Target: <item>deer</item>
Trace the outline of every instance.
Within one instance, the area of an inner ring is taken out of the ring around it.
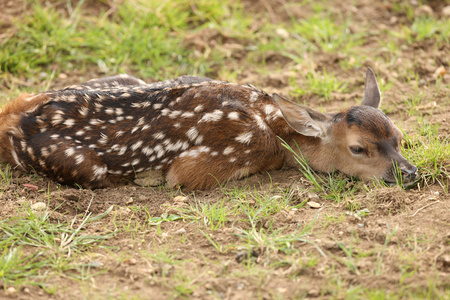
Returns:
[[[159,169],[170,186],[182,186],[188,190],[210,189],[231,179],[239,179],[255,173],[296,166],[295,154],[302,155],[313,170],[329,173],[336,170],[365,181],[380,180],[393,184],[400,179],[404,183],[413,183],[418,176],[417,167],[401,155],[402,131],[379,109],[381,95],[375,73],[368,67],[366,74],[364,95],[361,104],[347,108],[337,113],[324,113],[290,101],[275,93],[270,95],[251,85],[243,85],[202,77],[184,76],[152,84],[124,74],[92,80],[62,89],[33,94],[24,94],[5,104],[0,113],[0,161],[25,172],[34,171],[60,183],[94,189],[116,186],[125,180],[132,181],[140,174]],[[293,149],[294,153],[283,146],[281,139]]]

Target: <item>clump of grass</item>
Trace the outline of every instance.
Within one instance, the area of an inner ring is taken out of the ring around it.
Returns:
[[[12,172],[11,168],[9,164],[0,164],[0,190],[4,190],[11,184],[12,180]]]
[[[328,73],[324,70],[323,74],[319,75],[314,71],[309,72],[306,76],[305,80],[301,86],[297,84],[296,78],[292,77],[290,81],[290,85],[294,88],[290,93],[294,96],[301,96],[307,94],[315,94],[319,96],[324,97],[327,102],[330,97],[332,92],[338,92],[342,93],[346,91],[347,86],[347,82],[342,82],[338,80],[335,76]]]
[[[441,45],[444,43],[449,43],[450,29],[450,22],[447,17],[447,19],[438,20],[438,19],[427,17],[422,17],[415,19],[411,26],[402,25],[399,31],[390,31],[389,33],[393,36],[399,39],[404,40],[410,44],[423,41],[429,39],[435,39],[437,46]]]
[[[293,23],[292,34],[293,37],[302,41],[310,44],[313,50],[320,50],[326,52],[348,51],[362,44],[364,40],[362,32],[351,32],[349,26],[349,22],[348,20],[342,24],[335,23],[332,18],[325,16],[315,15],[301,21]]]
[[[427,124],[422,124],[421,129],[420,136],[411,137],[405,134],[405,143],[404,152],[406,158],[417,166],[419,170],[419,173],[425,184],[431,184],[438,183],[443,188],[445,192],[448,192],[450,181],[450,141],[448,137],[440,136],[438,133],[438,127]]]
[[[298,148],[298,152],[294,151],[286,142],[282,140],[282,145],[286,148],[293,154],[295,159],[299,165],[299,169],[302,173],[315,187],[315,191],[323,195],[324,198],[334,200],[339,202],[356,192],[356,188],[352,185],[349,189],[349,185],[353,179],[344,175],[340,173],[335,173],[323,175],[318,173],[311,169],[307,162],[307,158],[304,157]]]
[[[79,255],[113,236],[114,232],[107,233],[102,235],[91,235],[84,232],[88,224],[102,219],[112,210],[111,206],[107,211],[97,216],[89,214],[82,217],[80,224],[76,226],[77,220],[76,216],[70,223],[55,223],[50,221],[51,212],[34,212],[31,208],[27,208],[16,216],[0,221],[0,248],[2,252],[0,259],[0,277],[6,282],[13,285],[26,282],[37,283],[43,269],[51,269],[58,272],[66,272],[77,270],[81,267],[80,272],[86,273],[84,266],[76,262]],[[79,274],[75,273],[66,273],[78,278]],[[27,251],[22,250],[26,247]]]

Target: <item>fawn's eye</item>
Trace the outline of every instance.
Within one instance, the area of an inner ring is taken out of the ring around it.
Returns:
[[[357,146],[350,146],[350,150],[352,153],[353,154],[358,155],[363,153],[364,151],[365,150],[361,147]]]

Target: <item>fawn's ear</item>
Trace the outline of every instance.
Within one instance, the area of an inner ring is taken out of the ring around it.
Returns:
[[[363,99],[361,105],[364,105],[373,107],[378,109],[381,101],[381,95],[377,81],[376,77],[373,71],[369,66],[366,73],[365,86],[365,91]]]
[[[322,138],[326,136],[331,123],[330,122],[330,117],[324,114],[304,106],[299,105],[295,103],[291,102],[277,94],[271,95],[279,107],[283,115],[289,126],[299,133],[303,135],[308,136],[318,137]]]

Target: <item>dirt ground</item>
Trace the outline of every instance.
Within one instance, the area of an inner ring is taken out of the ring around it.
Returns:
[[[360,189],[352,199],[338,203],[320,196],[313,200],[321,205],[321,211],[306,206],[278,212],[272,216],[274,227],[283,228],[288,232],[298,227],[302,228],[315,219],[311,239],[327,256],[322,256],[311,243],[296,243],[303,254],[278,266],[270,265],[274,261],[283,261],[284,253],[273,253],[270,259],[257,248],[253,265],[239,262],[240,250],[232,248],[221,253],[208,241],[200,230],[207,231],[199,222],[179,221],[163,222],[158,226],[147,226],[149,218],[180,213],[181,209],[197,203],[215,203],[224,200],[227,206],[238,205],[231,192],[239,188],[250,193],[275,196],[283,190],[291,191],[291,204],[300,203],[308,196],[303,190],[313,188],[297,169],[283,169],[264,174],[256,174],[244,180],[231,182],[224,188],[194,192],[181,202],[173,200],[183,192],[165,187],[141,187],[130,184],[107,189],[85,190],[61,186],[43,177],[13,171],[13,182],[0,193],[0,218],[6,218],[17,213],[21,200],[29,203],[44,202],[55,212],[51,215],[55,222],[69,220],[88,211],[94,215],[103,213],[113,204],[114,208],[110,216],[88,227],[88,233],[114,231],[120,223],[138,224],[136,230],[122,230],[106,243],[110,250],[97,249],[83,258],[85,263],[99,263],[98,270],[105,272],[85,281],[77,281],[64,276],[49,276],[47,284],[58,289],[53,294],[39,286],[18,287],[18,292],[13,297],[19,299],[99,299],[116,298],[163,299],[172,297],[173,284],[184,280],[172,277],[181,272],[195,288],[187,297],[194,299],[252,299],[347,298],[350,287],[363,287],[367,289],[381,289],[391,293],[407,290],[426,290],[432,282],[449,297],[450,279],[450,196],[437,182],[405,191],[397,187],[365,191],[361,182],[353,183]],[[409,134],[418,130],[417,115],[409,115],[402,96],[413,88],[397,72],[397,64],[406,64],[426,82],[434,81],[433,75],[440,64],[448,69],[449,44],[437,49],[429,40],[404,48],[399,59],[394,63],[389,63],[389,52],[385,63],[368,59],[364,64],[371,66],[382,80],[391,83],[392,87],[383,95],[383,110]],[[392,1],[352,1],[342,0],[331,6],[334,13],[352,14],[352,26],[371,24],[372,33],[362,47],[369,49],[386,34],[387,28],[399,26],[407,16],[392,10]],[[348,83],[351,93],[333,93],[329,102],[313,95],[301,96],[296,100],[331,113],[354,103],[363,96],[364,69],[341,70],[340,61],[351,59],[345,55],[321,53],[311,59],[319,71],[325,69]],[[294,63],[289,58],[275,52],[265,59],[269,73],[261,77],[250,64],[239,73],[236,81],[262,87],[267,91],[290,95],[288,66]],[[450,134],[449,76],[445,74],[446,88],[438,92],[427,83],[421,86],[427,100],[419,109],[428,123],[439,124],[439,134],[448,138]],[[231,51],[230,65],[238,63],[245,66],[250,49],[235,47],[239,40],[225,39],[211,29],[190,37],[185,42],[193,48],[201,51],[204,45],[222,47]],[[268,12],[275,23],[292,18],[303,19],[314,13],[311,7],[286,9],[286,1],[247,0],[243,2],[249,11]],[[232,216],[224,228],[207,232],[211,238],[224,246],[238,244],[237,229],[243,216]],[[72,74],[54,81],[51,88],[58,88],[78,82],[80,78],[87,79],[102,75],[95,69],[89,74]],[[356,242],[357,271],[351,271],[341,258],[348,254],[338,244],[351,245]],[[142,251],[150,251],[165,249],[177,263],[166,264],[141,255]],[[369,209],[370,213],[360,221],[348,214],[351,205]],[[439,18],[446,1],[430,1],[429,4]],[[21,15],[23,5],[14,6],[10,3],[7,7],[9,15]],[[313,267],[305,267],[305,263],[312,254],[317,259]],[[378,273],[373,272],[382,258],[382,270]],[[219,76],[219,66],[209,76]],[[96,1],[89,8],[95,12]],[[303,76],[300,65],[298,76]],[[344,288],[348,294],[339,294]],[[255,29],[260,20],[255,19]]]

